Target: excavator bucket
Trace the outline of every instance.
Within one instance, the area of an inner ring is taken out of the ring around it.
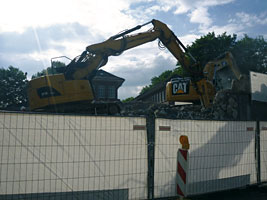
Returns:
[[[213,61],[207,63],[204,68],[203,72],[207,79],[213,83],[217,91],[223,89],[231,89],[232,87],[232,82],[235,80],[240,80],[241,74],[239,69],[236,64],[235,60],[230,52],[227,52],[217,58]]]

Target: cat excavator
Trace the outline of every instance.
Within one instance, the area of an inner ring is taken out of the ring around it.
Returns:
[[[226,52],[221,55],[213,60],[207,63],[204,67],[203,72],[200,79],[195,79],[194,75],[193,77],[174,78],[169,81],[166,86],[166,98],[168,102],[186,102],[201,103],[205,108],[210,107],[214,99],[217,92],[220,91],[232,90],[233,84],[238,84],[242,76],[233,56],[231,52]]]
[[[105,65],[108,61],[108,56],[117,56],[127,50],[158,39],[160,43],[164,45],[179,62],[184,69],[190,74],[190,78],[170,81],[167,85],[166,89],[168,101],[200,100],[204,106],[208,106],[215,96],[216,90],[214,83],[214,79],[218,76],[215,72],[215,65],[224,68],[225,66],[219,66],[222,62],[218,61],[212,62],[206,65],[204,71],[200,71],[201,67],[187,49],[171,30],[169,29],[167,25],[157,20],[153,19],[152,21],[125,31],[111,37],[107,40],[103,42],[87,46],[85,51],[80,55],[76,57],[58,74],[47,75],[36,78],[29,81],[28,90],[28,95],[30,110],[35,111],[47,111],[66,112],[82,110],[95,110],[104,107],[110,115],[121,111],[117,102],[98,102],[95,96],[94,87],[92,83],[92,79],[95,75],[98,69]],[[128,34],[137,30],[152,22],[153,28],[147,31],[136,34]]]

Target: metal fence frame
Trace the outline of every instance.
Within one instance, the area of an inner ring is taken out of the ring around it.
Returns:
[[[155,145],[156,137],[156,121],[157,119],[153,116],[147,116],[145,120],[146,124],[139,124],[133,125],[133,130],[146,131],[147,144],[147,199],[155,199],[155,159],[155,153],[156,143]],[[255,184],[260,185],[265,182],[267,182],[267,179],[262,180],[261,173],[262,175],[262,170],[263,162],[267,164],[267,160],[263,160],[262,153],[266,152],[261,145],[261,130],[265,131],[266,127],[262,128],[265,125],[260,125],[266,122],[252,121],[256,123],[256,130],[252,130],[255,132],[255,162],[257,163],[255,167],[257,175],[256,173],[257,180]],[[7,198],[14,199],[14,196],[11,194],[7,194],[2,198]],[[71,194],[75,196],[76,195],[77,199],[81,198],[82,200],[81,194],[77,195],[74,190]],[[89,196],[93,194],[88,194],[84,190],[82,196]],[[119,194],[113,194],[113,199],[118,199]],[[38,194],[31,194],[31,198],[34,198],[38,197]],[[19,115],[24,114],[31,115],[30,113],[12,113]],[[168,127],[160,127],[166,131],[170,131]],[[9,112],[0,112],[0,115],[4,115],[6,113],[11,113]],[[3,140],[0,145],[0,151],[3,146]],[[100,196],[101,191],[96,191],[100,194],[96,194],[101,198],[101,194]],[[66,192],[66,197],[71,193]],[[0,131],[5,129],[0,127]],[[2,120],[0,123],[4,123]],[[23,195],[19,196],[23,198]],[[2,161],[0,159],[0,164]],[[127,196],[125,193],[125,197]],[[105,116],[102,117],[105,118]],[[1,194],[0,197],[1,200]],[[177,148],[178,150],[178,145]],[[0,171],[1,173],[1,168]]]

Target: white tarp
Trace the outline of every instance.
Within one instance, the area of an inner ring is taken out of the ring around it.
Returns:
[[[251,96],[252,100],[263,102],[267,102],[267,74],[258,73],[254,72],[250,72],[251,88]]]
[[[255,144],[255,122],[249,122],[198,121],[182,120],[176,120],[156,119],[156,126],[155,159],[155,197],[167,197],[176,195],[176,164],[177,150],[182,147],[179,142],[180,135],[188,135],[190,145],[189,156],[189,172],[187,181],[188,189],[188,195],[198,194],[223,190],[239,187],[253,183],[256,183]],[[163,127],[160,132],[160,127]]]
[[[83,191],[94,191],[128,189],[128,193],[129,199],[139,199],[147,197],[147,147],[146,130],[133,130],[133,125],[145,125],[146,121],[145,118],[135,118],[82,116],[27,114],[7,113],[0,113],[0,195],[13,194],[68,192]]]
[[[260,122],[260,159],[261,163],[260,167],[261,171],[261,181],[263,182],[267,182],[267,122]]]

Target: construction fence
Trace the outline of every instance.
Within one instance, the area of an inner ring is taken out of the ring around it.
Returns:
[[[189,165],[187,179],[187,192],[189,196],[230,189],[267,182],[267,122],[241,121],[211,121],[159,119],[141,117],[93,116],[22,113],[0,112],[0,199],[136,199],[150,199],[177,196],[176,176],[177,160],[177,151],[181,146],[178,139],[182,135],[187,135],[190,143],[189,156]]]

